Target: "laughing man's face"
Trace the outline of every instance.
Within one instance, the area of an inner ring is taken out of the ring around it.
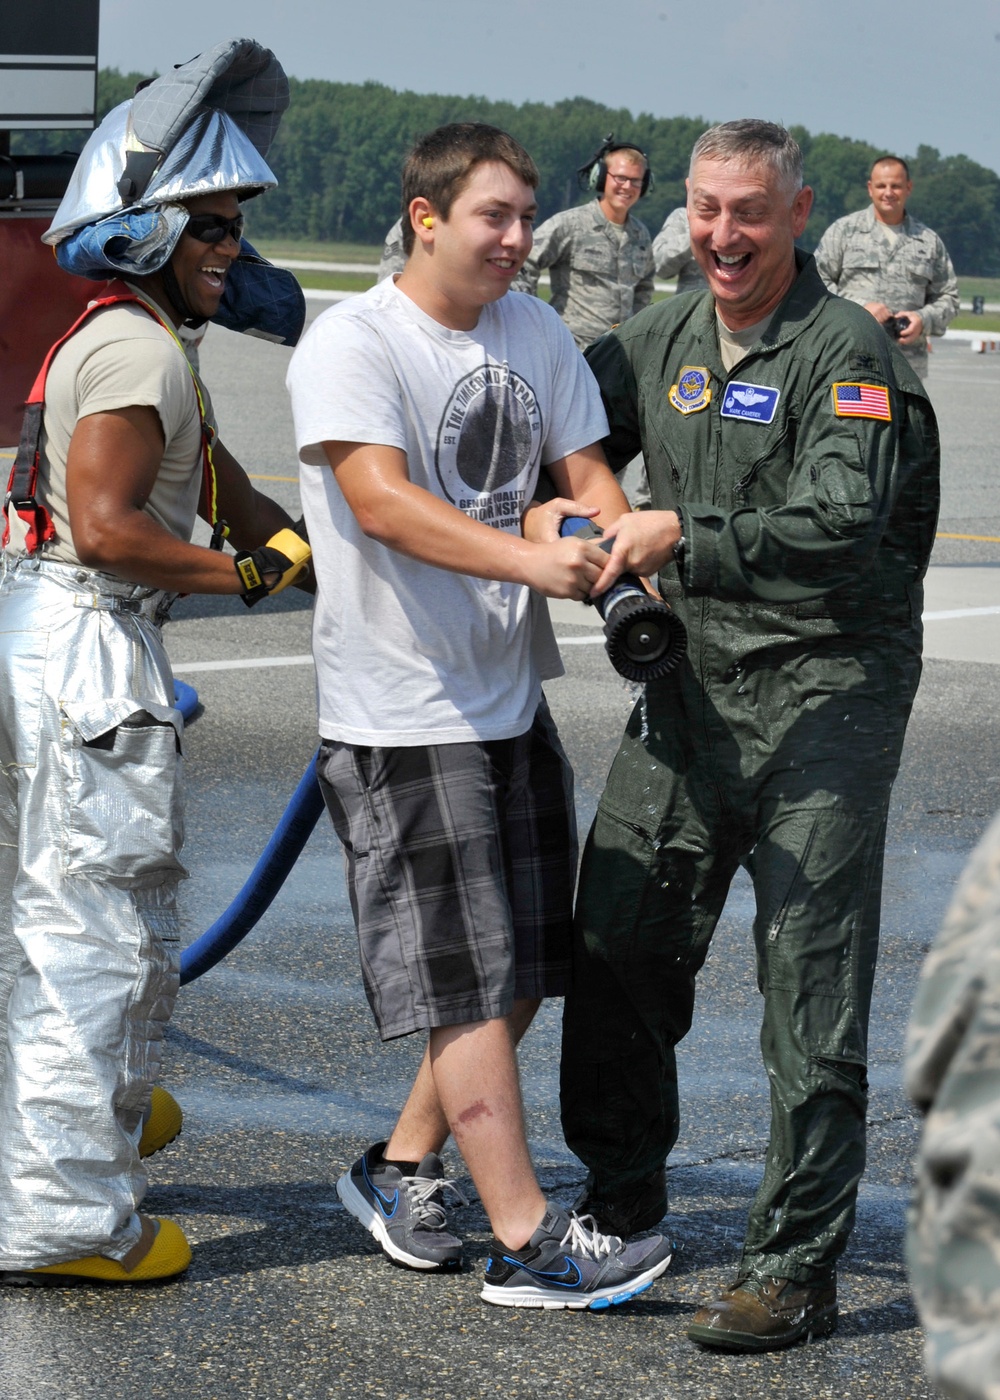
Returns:
[[[171,258],[171,266],[188,306],[195,315],[207,318],[216,313],[224,291],[226,276],[240,252],[239,242],[229,234],[212,246],[183,232]],[[183,202],[191,214],[218,214],[225,220],[236,218],[241,209],[234,192],[202,195]]]
[[[794,242],[803,233],[812,202],[812,191],[807,187],[792,193],[768,165],[742,165],[731,159],[704,158],[696,162],[687,183],[689,220],[693,253],[708,280],[719,314],[730,329],[739,330],[757,323],[777,306],[795,279]]]

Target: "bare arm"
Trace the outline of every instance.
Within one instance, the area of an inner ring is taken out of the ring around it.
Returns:
[[[409,480],[406,454],[398,448],[375,444],[324,441],[323,448],[345,498],[365,535],[394,550],[433,566],[474,577],[526,584],[549,596],[582,599],[601,573],[605,558],[595,544],[572,539],[535,543],[476,521]]]
[[[72,533],[77,552],[83,564],[144,585],[171,591],[236,594],[242,591],[232,557],[176,538],[144,511],[163,457],[164,440],[159,416],[152,407],[131,407],[82,417],[74,430],[67,458],[67,499]],[[256,492],[235,460],[219,443],[215,450],[219,496],[219,514],[230,521],[234,544],[252,549],[292,520],[278,505]]]
[[[212,449],[216,471],[218,498],[218,514],[230,527],[229,540],[237,549],[253,549],[263,543],[279,530],[293,523],[287,512],[271,498],[254,487],[243,468],[221,442],[217,441]]]
[[[624,515],[631,514],[631,508],[615,477],[608,467],[602,447],[598,442],[547,465],[546,470],[557,490],[563,495],[597,508],[595,523],[606,530]]]

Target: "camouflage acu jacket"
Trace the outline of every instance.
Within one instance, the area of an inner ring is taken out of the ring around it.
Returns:
[[[874,210],[870,207],[835,221],[825,232],[814,254],[819,271],[829,291],[861,304],[880,300],[895,313],[910,310],[920,311],[926,335],[942,335],[959,309],[958,283],[953,266],[940,236],[907,214],[900,235],[889,246],[878,228]],[[900,348],[920,375],[926,376],[927,361],[926,348],[922,343]]]
[[[652,244],[656,274],[664,278],[677,277],[676,293],[704,290],[707,284],[699,266],[692,254],[686,207],[681,206],[670,213]]]
[[[1000,1393],[1000,1152],[1000,818],[993,823],[970,860],[921,975],[907,1038],[906,1085],[911,1096],[927,1115],[917,1166],[917,1189],[910,1220],[908,1250],[912,1286],[927,1337],[926,1359],[931,1376],[947,1395],[992,1400]]]
[[[621,229],[606,218],[597,199],[586,205],[561,212],[542,224],[535,232],[532,253],[515,284],[516,289],[536,295],[540,271],[549,268],[552,290],[551,301],[581,349],[650,304],[653,291],[654,265],[649,231],[641,221],[629,215],[624,226],[624,238],[620,237]]]
[[[401,218],[391,227],[386,236],[384,243],[377,275],[377,281],[381,281],[391,275],[402,272],[406,262],[406,254],[403,247],[402,232],[402,223]]]

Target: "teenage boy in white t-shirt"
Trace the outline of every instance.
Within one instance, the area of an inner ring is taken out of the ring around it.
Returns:
[[[420,1269],[456,1267],[463,1246],[448,1230],[443,1198],[449,1188],[438,1153],[452,1132],[495,1231],[482,1296],[486,1301],[514,1306],[604,1307],[642,1292],[669,1264],[669,1248],[659,1236],[624,1245],[543,1198],[527,1150],[515,1047],[543,997],[564,989],[576,848],[571,775],[541,693],[541,680],[562,671],[541,595],[581,599],[606,578],[606,558],[594,544],[558,538],[561,514],[585,513],[610,526],[628,507],[597,446],[608,430],[596,385],[565,327],[546,304],[509,290],[529,251],[538,174],[526,152],[505,133],[484,124],[452,124],[419,140],[403,169],[405,270],[319,317],[293,356],[289,377],[301,465],[301,490],[319,584],[314,630],[321,736],[321,786],[345,852],[367,993],[383,1039],[427,1030],[428,1050],[389,1142],[374,1144],[337,1183],[341,1199],[396,1262]],[[525,513],[544,463],[562,499]]]

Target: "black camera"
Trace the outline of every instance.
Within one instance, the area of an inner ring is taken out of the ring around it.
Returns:
[[[898,340],[903,333],[909,328],[910,322],[910,318],[905,315],[888,317],[882,324],[884,330],[893,340]]]

